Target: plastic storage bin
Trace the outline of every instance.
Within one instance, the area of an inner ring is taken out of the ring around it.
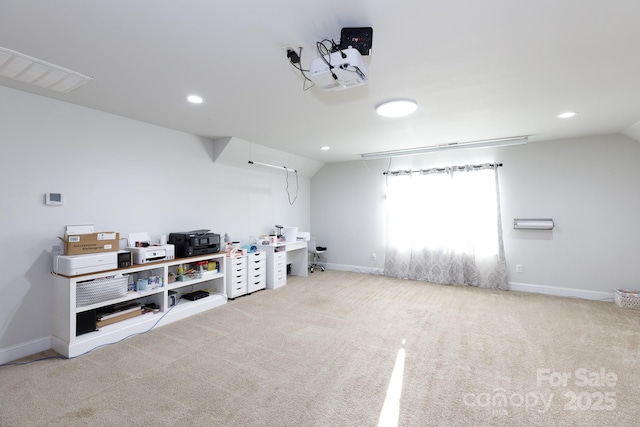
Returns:
[[[640,310],[640,292],[623,290],[619,289],[614,289],[614,301],[619,307]]]
[[[128,287],[128,276],[118,277],[91,280],[86,282],[78,282],[76,289],[76,307],[81,307],[89,305],[123,297],[127,295]]]

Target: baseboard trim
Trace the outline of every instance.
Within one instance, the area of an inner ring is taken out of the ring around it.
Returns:
[[[382,268],[368,267],[349,265],[327,263],[323,265],[328,269],[333,270],[354,272],[372,274],[382,274],[384,270]]]
[[[609,292],[585,290],[581,289],[532,284],[516,282],[509,282],[509,289],[515,291],[519,291],[531,293],[537,293],[555,296],[581,298],[581,299],[605,301],[613,301],[613,291]],[[383,274],[384,268],[377,268],[338,264],[327,263],[325,265],[327,269],[342,271],[346,271],[373,274]]]
[[[47,337],[34,340],[9,347],[8,348],[0,349],[0,364],[6,363],[37,353],[51,349],[51,337]]]
[[[509,282],[509,288],[510,290],[549,295],[567,297],[572,297],[591,300],[613,301],[613,292],[594,291],[572,288],[559,287],[544,285],[529,284],[516,282]]]

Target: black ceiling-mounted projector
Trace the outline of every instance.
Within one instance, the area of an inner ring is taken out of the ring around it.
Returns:
[[[372,44],[372,35],[373,31],[372,27],[351,27],[347,28],[342,28],[340,39],[340,50],[351,47],[359,51],[362,56],[370,55]]]

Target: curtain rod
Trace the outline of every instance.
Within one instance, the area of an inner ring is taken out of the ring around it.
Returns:
[[[434,168],[413,170],[395,171],[386,171],[382,173],[385,175],[402,172],[419,173],[423,171],[428,171],[443,172],[448,169],[459,170],[463,170],[467,168],[471,168],[478,169],[488,165],[491,168],[503,167],[503,163],[484,163],[486,164],[473,165],[455,166],[440,168]]]

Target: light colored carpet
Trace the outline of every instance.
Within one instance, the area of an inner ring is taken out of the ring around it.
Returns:
[[[640,424],[640,311],[621,309],[611,303],[457,286],[444,286],[355,273],[329,271],[313,273],[309,278],[289,277],[289,285],[277,290],[262,291],[230,302],[226,306],[174,323],[72,360],[53,360],[0,368],[0,426],[170,425],[217,426],[377,426],[396,359],[404,360],[397,423],[401,426],[533,426],[537,425],[586,426],[631,426]]]

